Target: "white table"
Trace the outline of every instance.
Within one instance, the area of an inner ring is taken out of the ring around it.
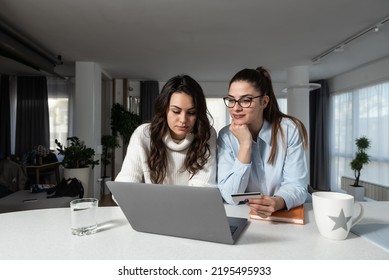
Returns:
[[[306,225],[298,225],[260,221],[251,221],[236,244],[229,245],[151,234],[137,232],[133,230],[119,207],[98,207],[99,231],[93,235],[80,237],[71,235],[70,230],[70,208],[43,209],[0,214],[0,259],[10,260],[15,259],[89,259],[93,260],[108,259],[116,260],[125,259],[207,260],[216,259],[222,260],[229,259],[259,259],[270,260],[282,259],[286,260],[337,259],[389,259],[389,251],[383,249],[366,240],[351,233],[345,241],[328,240],[321,236],[316,228],[311,204],[306,204]],[[389,224],[389,202],[364,202],[365,216],[361,223],[368,223],[372,221],[385,224]],[[226,205],[226,211],[228,215],[233,216],[248,217],[248,209],[246,205],[236,206]]]

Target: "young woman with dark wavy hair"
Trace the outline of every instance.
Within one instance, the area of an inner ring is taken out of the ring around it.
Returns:
[[[207,108],[204,94],[202,88],[194,79],[187,75],[180,75],[172,78],[165,84],[155,102],[155,114],[150,123],[143,124],[136,129],[131,138],[121,170],[115,180],[127,182],[139,182],[159,184],[166,184],[200,186],[216,186],[216,133],[208,118],[209,114]]]
[[[275,211],[285,208],[289,209],[297,206],[305,202],[307,195],[308,174],[305,151],[308,145],[306,129],[301,121],[280,111],[274,92],[270,75],[266,69],[260,67],[256,69],[244,69],[235,74],[229,85],[229,95],[223,99],[232,119],[231,124],[225,127],[219,132],[218,143],[218,184],[225,201],[232,203],[231,193],[260,192],[265,195],[259,199],[250,199],[248,203],[249,207],[262,217],[268,217]]]

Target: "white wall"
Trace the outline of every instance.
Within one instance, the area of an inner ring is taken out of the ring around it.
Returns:
[[[200,82],[199,83],[202,87],[205,95],[207,96],[205,97],[224,97],[228,95],[228,90],[229,82]],[[273,83],[273,87],[276,97],[285,97],[285,93],[282,93],[282,89],[285,88],[285,84],[277,83]]]
[[[329,84],[330,92],[333,93],[367,85],[381,81],[389,78],[389,57],[382,60],[368,64],[353,70],[337,76],[329,80]]]
[[[228,95],[228,88],[229,82],[204,82],[198,81],[202,88],[206,97],[224,97]],[[134,90],[130,92],[131,96],[140,96],[140,81],[128,80],[128,81],[129,86]],[[282,90],[285,86],[285,84],[277,83],[273,83],[273,87],[276,95],[278,97],[285,97],[285,94],[281,92],[283,91]],[[161,91],[162,87],[165,85],[166,81],[159,81],[159,91]]]

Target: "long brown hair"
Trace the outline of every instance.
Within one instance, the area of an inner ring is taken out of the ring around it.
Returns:
[[[287,118],[293,121],[296,125],[298,129],[300,136],[303,141],[304,148],[307,149],[308,145],[308,138],[306,129],[303,123],[298,119],[292,116],[282,113],[279,108],[275,94],[273,89],[272,82],[270,74],[264,67],[259,67],[255,69],[244,69],[238,72],[230,81],[229,86],[234,82],[239,81],[244,81],[249,83],[260,93],[269,97],[269,102],[264,110],[264,119],[270,123],[272,127],[272,133],[271,131],[272,141],[272,145],[271,152],[268,159],[268,163],[273,165],[276,157],[278,140],[278,133],[280,133],[283,141],[285,145],[285,137],[281,128],[281,122],[282,118]]]
[[[166,114],[172,94],[176,92],[182,92],[192,97],[197,117],[192,133],[194,137],[193,141],[190,146],[186,155],[184,166],[182,171],[187,171],[191,174],[190,178],[205,166],[210,155],[210,146],[208,142],[211,136],[211,124],[208,118],[210,115],[207,109],[205,97],[202,88],[194,79],[187,75],[180,75],[172,78],[165,84],[156,100],[154,109],[155,113],[150,125],[150,137],[151,141],[150,150],[150,155],[148,158],[148,165],[150,169],[150,175],[152,183],[162,183],[166,176],[167,164],[167,148],[163,141],[164,135],[169,132]]]

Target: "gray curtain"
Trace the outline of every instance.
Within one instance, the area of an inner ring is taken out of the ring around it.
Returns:
[[[309,113],[310,117],[309,119],[310,125],[309,129],[310,149],[310,186],[316,190],[324,190],[322,191],[330,190],[330,156],[329,147],[330,139],[329,135],[330,109],[330,97],[328,85],[328,81],[324,80],[315,82],[321,84],[321,88],[310,92],[310,100],[309,98],[310,108]]]
[[[17,105],[16,122],[15,153],[20,156],[23,156],[32,151],[36,146],[41,145],[46,147],[50,147],[49,142],[49,119],[48,98],[46,77],[17,77]]]
[[[2,75],[0,82],[0,159],[7,157],[11,152],[11,139],[10,118],[10,112],[9,79],[9,75]]]
[[[140,115],[141,121],[142,123],[149,122],[150,122],[152,118],[154,115],[154,106],[155,100],[157,97],[159,93],[159,86],[157,81],[142,81],[140,84]]]

